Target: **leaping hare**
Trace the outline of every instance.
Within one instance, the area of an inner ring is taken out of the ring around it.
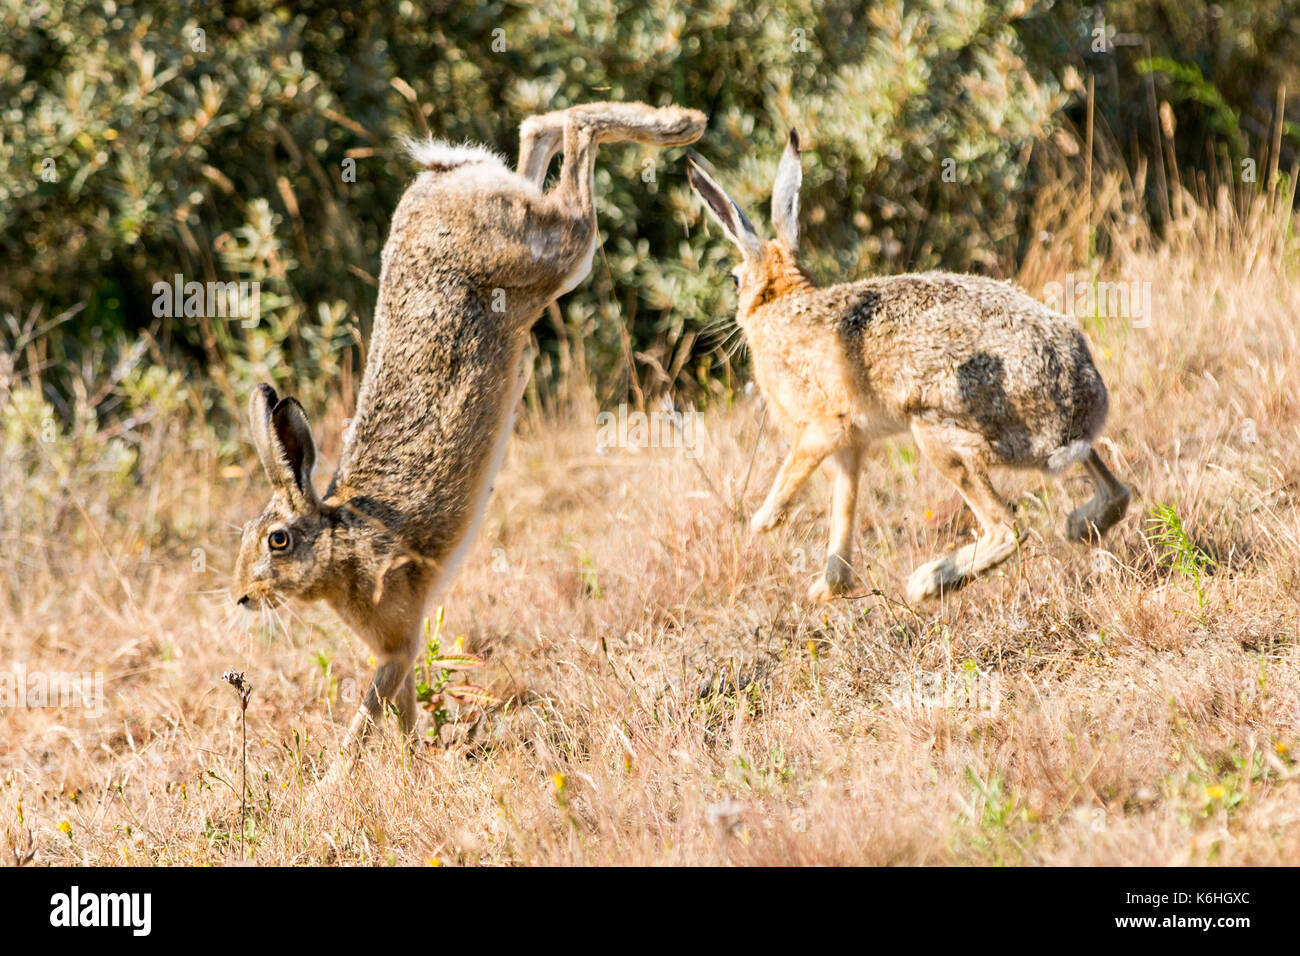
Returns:
[[[521,127],[517,171],[484,147],[410,143],[412,156],[425,168],[400,199],[384,250],[373,334],[355,415],[347,431],[337,471],[323,497],[312,486],[316,452],[308,420],[299,402],[262,383],[250,398],[253,439],[274,493],[264,511],[244,527],[232,590],[236,602],[250,608],[291,598],[326,601],[378,655],[378,672],[344,739],[343,753],[351,752],[379,713],[383,701],[393,702],[408,733],[416,715],[412,663],[418,651],[421,621],[433,596],[447,586],[473,541],[506,446],[522,386],[521,353],[530,327],[547,305],[580,283],[590,270],[598,236],[593,196],[594,157],[598,144],[626,140],[661,146],[687,145],[701,136],[707,118],[698,111],[633,103],[595,103],[531,117]],[[548,193],[542,190],[549,162],[563,148],[559,180]]]
[[[1078,325],[1007,283],[981,277],[936,272],[869,279],[817,289],[800,264],[798,220],[801,156],[797,133],[792,130],[775,178],[771,212],[777,240],[764,243],[737,204],[693,162],[687,166],[690,182],[722,229],[741,251],[742,263],[732,272],[738,295],[737,319],[753,355],[755,377],[767,403],[794,443],[751,527],[760,533],[781,523],[795,493],[824,459],[834,474],[826,571],[809,590],[809,598],[826,601],[850,588],[853,523],[862,454],[870,440],[910,430],[923,454],[955,485],[975,514],[983,531],[977,540],[915,569],[906,590],[912,603],[955,587],[1008,557],[1018,545],[1012,514],[989,480],[989,466],[1035,468],[1055,473],[1079,460],[1095,483],[1095,496],[1068,515],[1067,537],[1081,541],[1098,538],[1125,514],[1130,496],[1092,447],[1107,415],[1108,395]]]

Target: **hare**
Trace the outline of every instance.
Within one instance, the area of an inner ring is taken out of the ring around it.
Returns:
[[[906,594],[912,603],[958,587],[1014,553],[1018,540],[1011,512],[987,476],[991,465],[1057,471],[1081,461],[1095,484],[1095,496],[1068,515],[1066,536],[1079,542],[1098,538],[1124,515],[1131,495],[1092,448],[1107,415],[1108,395],[1078,325],[1008,283],[981,277],[937,272],[874,278],[817,289],[800,263],[798,222],[801,158],[798,134],[792,130],[775,178],[771,212],[777,240],[764,243],[737,204],[693,162],[688,163],[688,180],[743,257],[732,275],[738,294],[737,319],[752,353],[756,380],[771,411],[793,444],[750,528],[759,533],[780,524],[796,492],[824,460],[834,475],[828,553],[824,574],[810,587],[809,599],[828,600],[850,589],[854,514],[862,456],[870,441],[910,430],[921,451],[957,488],[977,518],[982,532],[976,541],[918,567],[909,578]]]
[[[531,117],[521,125],[517,171],[488,149],[435,142],[408,143],[409,152],[424,169],[401,197],[383,251],[374,329],[355,414],[345,434],[337,472],[322,496],[312,484],[317,452],[308,420],[299,402],[261,383],[250,397],[252,437],[274,493],[264,511],[245,525],[232,585],[234,601],[249,609],[290,599],[325,600],[374,652],[379,660],[374,680],[343,740],[345,755],[367,734],[385,701],[393,703],[408,735],[416,718],[413,666],[426,607],[448,585],[473,541],[507,443],[523,384],[521,355],[530,327],[546,306],[581,282],[590,270],[598,239],[593,193],[595,151],[600,143],[630,140],[660,146],[686,145],[700,138],[707,120],[702,113],[673,106],[655,109],[639,103],[594,103]],[[558,181],[548,192],[542,189],[550,161],[562,147],[563,161]]]

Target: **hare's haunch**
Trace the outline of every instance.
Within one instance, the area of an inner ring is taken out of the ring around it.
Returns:
[[[632,103],[594,103],[530,118],[521,126],[517,172],[486,148],[429,142],[409,147],[424,169],[400,199],[383,252],[374,328],[355,416],[347,430],[337,472],[322,497],[311,482],[316,453],[308,420],[295,398],[279,398],[269,385],[259,385],[249,402],[253,437],[274,493],[263,513],[245,525],[232,592],[242,606],[254,607],[290,598],[323,599],[374,649],[379,661],[375,679],[345,737],[345,753],[362,738],[386,701],[394,702],[408,731],[416,717],[412,666],[427,605],[449,582],[473,540],[505,449],[522,384],[520,356],[530,327],[547,305],[588,275],[598,236],[593,197],[594,154],[600,143],[628,140],[662,146],[684,145],[700,138],[706,118],[697,111]],[[542,191],[550,160],[562,148],[564,160],[555,186]]]
[[[824,601],[852,588],[852,535],[861,459],[870,440],[910,430],[924,455],[956,486],[977,517],[983,532],[977,541],[915,569],[906,591],[913,602],[957,587],[1015,552],[1017,537],[1011,513],[987,477],[992,465],[1057,471],[1081,461],[1096,485],[1096,495],[1069,515],[1066,535],[1078,541],[1098,538],[1126,512],[1130,491],[1117,481],[1091,446],[1104,425],[1109,397],[1079,326],[1008,283],[980,277],[935,272],[870,279],[816,289],[800,264],[798,218],[801,159],[798,136],[792,131],[776,176],[771,208],[776,241],[764,242],[738,205],[697,165],[688,167],[691,184],[743,257],[734,273],[738,294],[737,319],[751,349],[756,379],[766,402],[791,439],[792,448],[750,527],[763,532],[781,523],[796,492],[824,460],[834,475],[828,556],[824,574],[810,587],[810,597]]]

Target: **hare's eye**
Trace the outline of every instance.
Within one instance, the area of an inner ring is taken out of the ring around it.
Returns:
[[[734,273],[730,273],[729,277],[733,285],[734,289],[738,290],[739,286],[739,277]]]
[[[287,549],[291,542],[291,538],[288,532],[282,529],[276,529],[270,533],[267,540],[269,548],[273,551],[281,551]]]

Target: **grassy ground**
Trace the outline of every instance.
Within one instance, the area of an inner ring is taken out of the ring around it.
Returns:
[[[742,520],[760,502],[781,450],[754,397],[705,416],[698,460],[674,450],[596,452],[596,405],[579,401],[563,416],[529,414],[519,426],[479,541],[445,604],[441,641],[482,655],[487,666],[464,676],[508,702],[486,714],[454,707],[438,739],[407,756],[390,731],[375,745],[336,804],[314,805],[310,787],[371,673],[366,651],[322,606],[281,611],[278,620],[234,617],[225,592],[240,523],[261,508],[267,489],[248,446],[234,453],[180,425],[157,424],[124,482],[62,459],[57,440],[36,464],[6,464],[0,659],[38,671],[104,673],[104,709],[7,707],[0,715],[0,825],[9,844],[41,863],[257,863],[473,864],[812,863],[1276,864],[1300,860],[1300,716],[1299,291],[1285,243],[1235,218],[1188,215],[1168,244],[1121,251],[1114,275],[1151,283],[1155,315],[1148,328],[1086,320],[1113,402],[1104,455],[1137,492],[1132,512],[1097,551],[1061,539],[1065,511],[1088,491],[1080,474],[1059,483],[1011,473],[1000,480],[1027,531],[1021,553],[992,575],[941,601],[909,609],[900,596],[908,570],[973,532],[958,495],[905,443],[883,445],[869,462],[859,516],[861,593],[827,608],[801,602],[825,543],[827,483],[816,477],[789,524],[768,537],[751,539]],[[246,837],[240,850],[241,719],[236,694],[218,678],[233,666],[255,685],[248,716]],[[337,453],[340,409],[316,422],[326,459]],[[1030,290],[1051,274],[1041,261]]]

